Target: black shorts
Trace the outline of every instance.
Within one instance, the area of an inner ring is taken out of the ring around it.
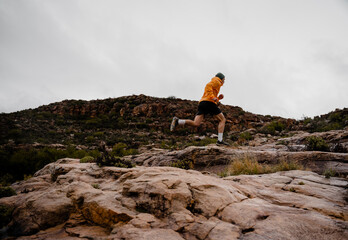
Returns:
[[[221,113],[221,111],[215,103],[208,101],[204,101],[200,102],[198,107],[198,111],[196,115],[203,115],[201,114],[207,115],[205,114],[217,115]]]

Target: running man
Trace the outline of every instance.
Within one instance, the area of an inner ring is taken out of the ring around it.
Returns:
[[[197,127],[201,124],[204,118],[204,115],[209,114],[213,115],[217,119],[219,120],[218,129],[218,138],[217,145],[230,145],[223,141],[223,134],[226,120],[222,112],[217,105],[224,97],[223,94],[218,95],[221,87],[225,81],[225,77],[222,73],[218,73],[205,87],[204,93],[199,103],[198,110],[194,120],[180,119],[174,116],[169,130],[173,131],[177,125],[185,125]]]

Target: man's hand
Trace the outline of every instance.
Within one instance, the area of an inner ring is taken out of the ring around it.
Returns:
[[[224,97],[223,93],[222,95],[221,93],[218,97],[219,100],[222,100]]]
[[[217,103],[218,102],[218,98],[214,97],[213,100],[213,101]]]

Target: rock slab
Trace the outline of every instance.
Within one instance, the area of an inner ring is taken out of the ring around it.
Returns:
[[[7,234],[22,239],[161,239],[215,240],[228,239],[333,239],[347,239],[348,233],[347,180],[340,178],[327,179],[315,173],[307,171],[293,171],[251,176],[244,175],[222,178],[203,174],[194,170],[186,170],[169,167],[138,167],[130,169],[111,167],[99,167],[93,163],[81,163],[76,159],[62,159],[38,171],[34,177],[26,181],[12,185],[18,195],[0,199],[0,204],[14,208],[12,219],[8,226]]]

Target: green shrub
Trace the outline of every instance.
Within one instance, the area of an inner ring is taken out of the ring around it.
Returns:
[[[95,140],[94,136],[87,136],[89,137],[85,137],[87,138],[85,139],[87,143],[91,143],[95,142]]]
[[[239,135],[235,133],[233,134],[232,134],[229,136],[230,140],[234,141],[234,142],[238,140],[239,139]]]
[[[346,125],[346,121],[348,120],[348,111],[343,110],[343,111],[332,112],[330,113],[326,116],[325,115],[320,117],[318,116],[314,117],[312,121],[310,121],[310,124],[306,129],[311,132],[322,132],[326,131],[343,129]]]
[[[93,157],[97,157],[101,154],[96,150],[88,152],[83,150],[77,150],[74,146],[70,146],[65,150],[61,150],[53,148],[33,149],[17,149],[7,148],[0,151],[0,182],[3,186],[11,183],[17,180],[23,180],[24,177],[32,175],[46,165],[59,159],[67,157],[81,159],[86,156],[89,155]]]
[[[7,186],[14,182],[15,180],[15,179],[11,174],[7,173],[3,174],[4,175],[0,174],[3,176],[0,176],[0,185],[3,186]]]
[[[96,163],[97,163],[99,167],[104,166],[111,166],[125,168],[131,168],[136,166],[130,162],[132,161],[122,159],[119,157],[112,155],[111,155],[106,152],[104,153],[102,153],[101,156],[97,157],[96,159]]]
[[[101,153],[97,150],[92,150],[88,152],[88,156],[90,156],[94,158],[95,158],[99,157]]]
[[[100,185],[98,184],[92,184],[92,187],[96,189],[100,189]]]
[[[16,195],[16,192],[10,187],[0,187],[0,198],[14,196],[12,195]]]
[[[102,137],[104,134],[104,132],[96,132],[92,135],[95,137]]]
[[[194,169],[194,160],[190,159],[182,159],[184,160],[180,160],[171,164],[170,166],[173,167],[184,169],[188,170],[189,169]]]
[[[98,118],[91,118],[93,119],[86,120],[85,123],[86,128],[90,129],[95,128],[102,127],[102,119]]]
[[[29,175],[25,174],[24,175],[23,180],[26,181],[32,178],[33,177],[30,173]]]
[[[112,151],[112,153],[116,156],[120,156],[120,157],[124,156],[126,151],[127,145],[124,143],[118,143],[114,145]]]
[[[249,133],[251,132],[244,132],[240,134],[238,140],[238,141],[242,142],[246,141],[249,141],[253,139],[253,136]]]
[[[329,116],[329,120],[332,122],[342,122],[344,119],[344,114],[343,114],[340,112],[333,112],[335,113],[331,113]]]
[[[133,148],[127,149],[127,144],[120,142],[122,143],[119,143],[115,144],[112,150],[112,155],[116,156],[121,157],[129,155],[134,155],[138,154],[138,150],[136,149],[131,149]]]
[[[306,125],[312,122],[312,119],[309,117],[304,117],[303,120],[303,124]]]
[[[326,169],[323,174],[325,177],[326,178],[330,178],[335,176],[336,175],[336,171],[330,168],[331,169]]]
[[[10,130],[9,130],[8,134],[8,138],[11,138],[16,139],[22,135],[22,130],[20,129],[12,129]]]
[[[306,138],[306,146],[308,151],[329,151],[329,147],[327,143],[320,137],[314,136],[310,136]]]
[[[94,157],[88,156],[83,157],[81,160],[80,158],[80,163],[89,163],[94,161]]]
[[[284,124],[279,121],[272,121],[272,122],[266,125],[261,128],[261,133],[275,135],[276,131],[280,132],[284,130],[285,128]]]
[[[5,205],[0,205],[0,229],[7,225],[11,220],[12,216],[13,208],[11,207],[9,207]]]

